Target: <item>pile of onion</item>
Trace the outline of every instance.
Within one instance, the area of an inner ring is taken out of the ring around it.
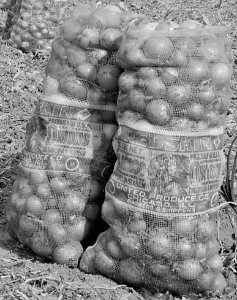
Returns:
[[[125,210],[121,211],[121,207],[109,198],[104,202],[102,209],[102,214],[104,218],[114,229],[105,232],[98,238],[96,243],[93,247],[89,247],[82,256],[80,263],[81,270],[93,274],[101,274],[132,286],[144,286],[152,289],[156,288],[164,291],[168,290],[172,292],[182,293],[184,288],[187,293],[195,292],[199,293],[218,290],[222,292],[226,286],[226,282],[224,276],[222,275],[223,265],[221,257],[218,253],[220,249],[215,237],[216,231],[215,217],[206,215],[198,217],[192,217],[188,218],[184,217],[164,217],[154,218],[154,223],[151,223],[151,219],[147,220],[144,213],[138,210],[133,210],[128,219],[124,219],[129,212]],[[124,225],[126,221],[126,230]],[[157,224],[163,224],[158,227]]]
[[[112,105],[116,104],[118,92],[118,80],[122,70],[117,61],[117,52],[120,46],[122,39],[122,29],[125,24],[135,17],[132,13],[125,12],[113,5],[109,5],[92,10],[83,5],[78,5],[74,10],[70,18],[63,25],[60,38],[56,39],[53,44],[51,53],[46,70],[47,77],[45,83],[45,88],[44,93],[47,95],[61,92],[70,97],[76,98],[80,101],[86,101],[93,104],[99,105],[103,105],[107,104]],[[68,80],[63,78],[66,74],[72,77]]]
[[[8,226],[9,233],[14,237],[17,237],[22,244],[32,249],[37,255],[50,258],[60,264],[65,264],[71,266],[76,266],[83,250],[80,243],[90,236],[100,213],[101,202],[104,192],[104,184],[101,180],[85,176],[86,170],[80,170],[84,172],[84,176],[77,174],[68,174],[66,162],[51,159],[51,171],[32,169],[21,167],[21,172],[14,184],[13,192],[9,200],[7,212]],[[76,181],[79,187],[75,186]]]
[[[120,77],[119,81],[120,95],[118,102],[118,107],[121,119],[127,112],[144,125],[148,128],[156,126],[183,131],[204,131],[224,126],[226,113],[229,106],[230,92],[230,82],[232,74],[233,56],[227,30],[219,26],[208,27],[194,21],[190,21],[179,24],[168,22],[133,25],[126,33],[118,53],[119,62],[126,70]]]
[[[58,28],[65,17],[65,10],[70,10],[69,6],[67,5],[65,1],[42,0],[32,4],[32,1],[26,0],[16,0],[14,5],[9,6],[8,11],[8,15],[5,28],[5,36],[9,38],[10,43],[25,52],[34,51],[38,51],[40,50],[48,54],[51,49],[52,42],[58,32]]]

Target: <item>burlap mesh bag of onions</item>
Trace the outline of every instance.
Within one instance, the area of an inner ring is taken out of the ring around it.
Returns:
[[[106,228],[100,217],[101,207],[104,197],[104,187],[112,171],[116,158],[113,151],[111,140],[117,129],[115,110],[118,93],[118,80],[122,70],[117,64],[116,55],[122,35],[123,22],[127,22],[134,15],[122,11],[115,6],[98,7],[92,10],[84,5],[79,5],[73,12],[70,19],[63,26],[60,37],[54,40],[50,57],[45,72],[44,90],[41,98],[38,102],[34,113],[27,126],[25,147],[22,156],[19,175],[14,184],[12,195],[8,203],[7,214],[9,231],[11,235],[17,237],[21,243],[29,247],[38,255],[52,258],[55,262],[72,266],[76,266],[82,251],[81,243],[91,238]]]
[[[134,21],[126,30],[118,52],[119,63],[126,71],[119,76],[119,95],[116,115],[119,126],[114,138],[113,145],[117,158],[113,172],[106,186],[105,201],[102,206],[102,216],[111,228],[99,235],[97,242],[85,251],[80,262],[80,268],[86,272],[96,274],[100,273],[122,283],[139,287],[144,287],[154,292],[163,292],[168,291],[181,295],[210,291],[223,290],[226,286],[226,281],[222,273],[223,265],[218,250],[216,218],[221,206],[218,194],[223,178],[224,169],[223,136],[227,109],[230,101],[230,85],[233,61],[231,50],[231,40],[227,29],[220,26],[206,26],[200,23],[187,21],[181,24],[171,23],[147,23]]]

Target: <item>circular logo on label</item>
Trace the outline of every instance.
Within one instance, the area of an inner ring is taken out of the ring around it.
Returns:
[[[109,192],[113,195],[115,194],[115,185],[113,181],[114,180],[109,179],[111,180],[108,182],[108,188]]]
[[[67,170],[69,171],[73,171],[77,169],[78,169],[80,164],[78,159],[73,157],[69,158],[68,158],[65,163],[66,165]]]
[[[211,201],[211,207],[213,207],[217,205],[218,203],[219,197],[218,193],[216,193],[212,196]]]

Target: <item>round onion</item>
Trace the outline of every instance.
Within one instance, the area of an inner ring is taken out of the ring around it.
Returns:
[[[228,87],[229,86],[232,74],[232,72],[230,68],[226,63],[221,62],[216,64],[211,68],[211,77],[214,85],[218,88]]]

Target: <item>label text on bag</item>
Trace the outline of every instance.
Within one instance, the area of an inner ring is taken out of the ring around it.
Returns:
[[[162,134],[146,133],[137,131],[128,127],[122,126],[114,142],[117,159],[113,174],[107,186],[107,193],[122,201],[126,202],[135,206],[153,211],[165,213],[192,213],[204,211],[217,205],[218,203],[218,192],[222,179],[223,154],[222,150],[223,146],[223,135],[190,137],[186,136],[171,136]]]

